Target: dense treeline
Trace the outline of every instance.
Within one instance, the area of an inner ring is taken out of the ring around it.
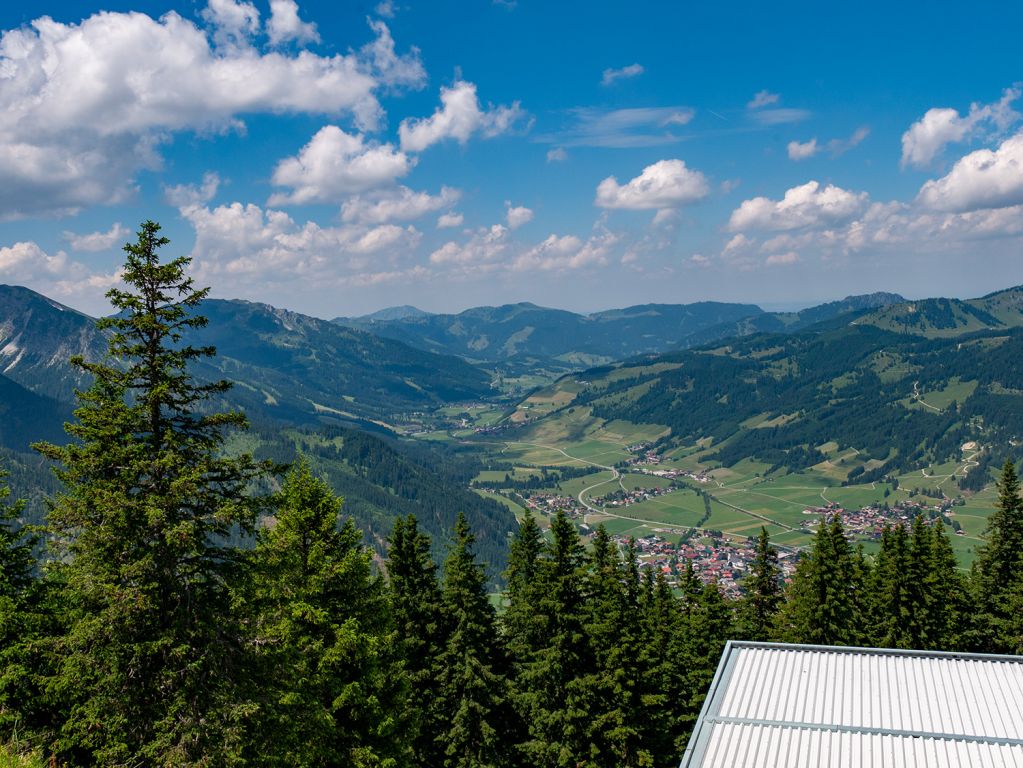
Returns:
[[[205,322],[191,310],[204,296],[183,274],[184,258],[160,264],[158,226],[147,222],[129,252],[123,280],[134,292],[113,290],[110,299],[122,312],[108,320],[111,356],[121,363],[77,361],[96,381],[81,397],[68,445],[40,444],[37,450],[55,462],[62,489],[51,498],[46,532],[21,524],[21,506],[0,493],[0,739],[35,744],[55,765],[487,767],[669,766],[678,762],[728,638],[1023,652],[1023,503],[1013,464],[1005,464],[988,542],[969,577],[960,573],[941,523],[888,529],[875,559],[852,546],[838,519],[822,522],[790,585],[782,585],[776,555],[763,529],[744,598],[733,602],[687,567],[675,589],[662,574],[641,567],[634,544],[618,545],[602,527],[587,543],[564,512],[554,515],[547,532],[528,514],[512,540],[501,613],[494,608],[468,519],[459,516],[440,572],[432,555],[433,545],[413,514],[397,521],[381,569],[331,487],[302,458],[286,471],[279,492],[261,492],[261,479],[285,470],[272,462],[222,455],[225,430],[245,425],[241,415],[205,413],[198,405],[224,391],[226,383],[196,384],[187,373],[188,361],[213,351],[175,343],[183,330]],[[256,536],[252,550],[231,545],[237,528]],[[49,550],[39,567],[38,538],[45,533]]]

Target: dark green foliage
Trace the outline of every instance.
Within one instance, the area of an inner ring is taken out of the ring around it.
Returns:
[[[438,686],[441,709],[445,717],[443,730],[436,737],[443,747],[443,767],[448,768],[495,768],[513,764],[513,737],[517,729],[513,726],[509,682],[507,676],[508,662],[497,632],[495,613],[486,593],[486,579],[472,549],[473,539],[465,517],[460,515],[456,524],[454,545],[445,563],[442,599],[450,630],[445,645],[438,658]]]
[[[779,634],[784,641],[828,645],[854,645],[862,634],[855,608],[855,598],[863,589],[862,576],[859,572],[861,557],[853,552],[840,521],[836,516],[830,523],[821,520],[809,552],[799,563],[794,577],[789,599],[783,609],[780,618]]]
[[[1018,636],[1015,628],[1019,622],[1015,612],[1019,594],[1019,576],[1023,562],[1023,499],[1020,495],[1020,484],[1013,461],[1006,461],[998,483],[999,496],[995,512],[990,516],[987,538],[974,565],[973,580],[974,596],[982,610],[974,632],[973,642],[985,650],[997,651],[1014,645]]]
[[[423,768],[442,765],[445,758],[445,745],[436,737],[448,725],[440,692],[440,657],[450,635],[449,618],[443,607],[429,537],[419,531],[416,517],[410,516],[396,521],[391,538],[387,566],[391,604],[400,656],[404,659],[404,672],[409,686],[408,699],[410,705],[402,716],[412,752],[411,764]]]
[[[751,567],[751,573],[743,584],[746,594],[739,612],[739,633],[746,639],[762,641],[771,639],[773,635],[775,617],[783,599],[780,570],[777,551],[771,546],[766,528],[762,526],[757,542],[756,557]]]
[[[258,666],[257,689],[261,708],[248,739],[248,764],[272,766],[308,766],[338,763],[360,767],[401,765],[406,753],[399,713],[405,707],[403,679],[392,632],[388,598],[383,580],[372,571],[370,554],[351,520],[340,521],[341,502],[323,481],[312,476],[307,463],[301,461],[286,477],[272,523],[260,531],[253,561],[255,570],[252,601],[255,608],[254,649]]]
[[[157,252],[167,241],[151,221],[141,226],[136,243],[125,247],[127,258],[123,279],[130,290],[112,289],[107,296],[120,313],[100,324],[110,331],[109,361],[97,363],[76,358],[72,361],[96,380],[80,397],[75,421],[66,428],[74,441],[63,447],[42,443],[37,449],[60,465],[56,472],[66,489],[53,500],[48,520],[60,574],[67,631],[56,643],[59,666],[50,687],[68,706],[58,748],[77,762],[168,764],[231,763],[237,755],[248,706],[238,698],[234,670],[242,649],[240,627],[232,620],[231,587],[240,575],[238,553],[220,544],[236,526],[251,526],[257,509],[244,490],[261,469],[247,456],[229,460],[218,455],[224,429],[245,424],[238,413],[198,415],[199,405],[229,388],[227,382],[196,384],[185,369],[190,361],[213,355],[213,350],[179,344],[182,334],[205,323],[193,310],[205,296],[183,273],[188,259],[178,258],[161,265]]]

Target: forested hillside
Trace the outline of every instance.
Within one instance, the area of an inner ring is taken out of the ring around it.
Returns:
[[[595,369],[564,380],[572,384],[559,409],[543,418],[553,419],[579,405],[589,405],[597,418],[667,426],[672,432],[662,441],[668,445],[687,445],[710,440],[705,458],[729,466],[749,456],[779,468],[798,470],[825,460],[817,447],[834,440],[840,448],[859,451],[859,461],[849,471],[863,483],[892,472],[957,458],[965,442],[982,441],[989,457],[1010,454],[1023,433],[1023,393],[1018,384],[1019,361],[1023,352],[1023,330],[981,333],[954,339],[932,339],[886,331],[866,324],[837,324],[795,334],[759,334],[696,350],[640,359],[611,368]],[[988,474],[982,468],[969,479],[984,483]]]

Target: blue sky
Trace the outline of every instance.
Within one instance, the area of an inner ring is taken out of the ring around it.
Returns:
[[[329,318],[406,302],[436,312],[520,300],[584,311],[648,302],[749,301],[770,308],[793,307],[879,289],[911,296],[972,296],[1023,282],[1023,68],[1018,43],[1023,7],[1004,3],[942,4],[698,3],[381,2],[349,3],[285,0],[89,3],[76,1],[0,8],[0,282],[27,285],[88,312],[104,311],[103,292],[116,281],[121,246],[143,218],[159,220],[172,240],[171,252],[192,254],[196,273],[218,296],[249,298]]]

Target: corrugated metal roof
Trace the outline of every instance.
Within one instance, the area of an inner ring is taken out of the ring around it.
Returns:
[[[904,766],[1023,766],[1023,657],[755,643],[729,642],[682,763],[684,768],[703,766]]]

